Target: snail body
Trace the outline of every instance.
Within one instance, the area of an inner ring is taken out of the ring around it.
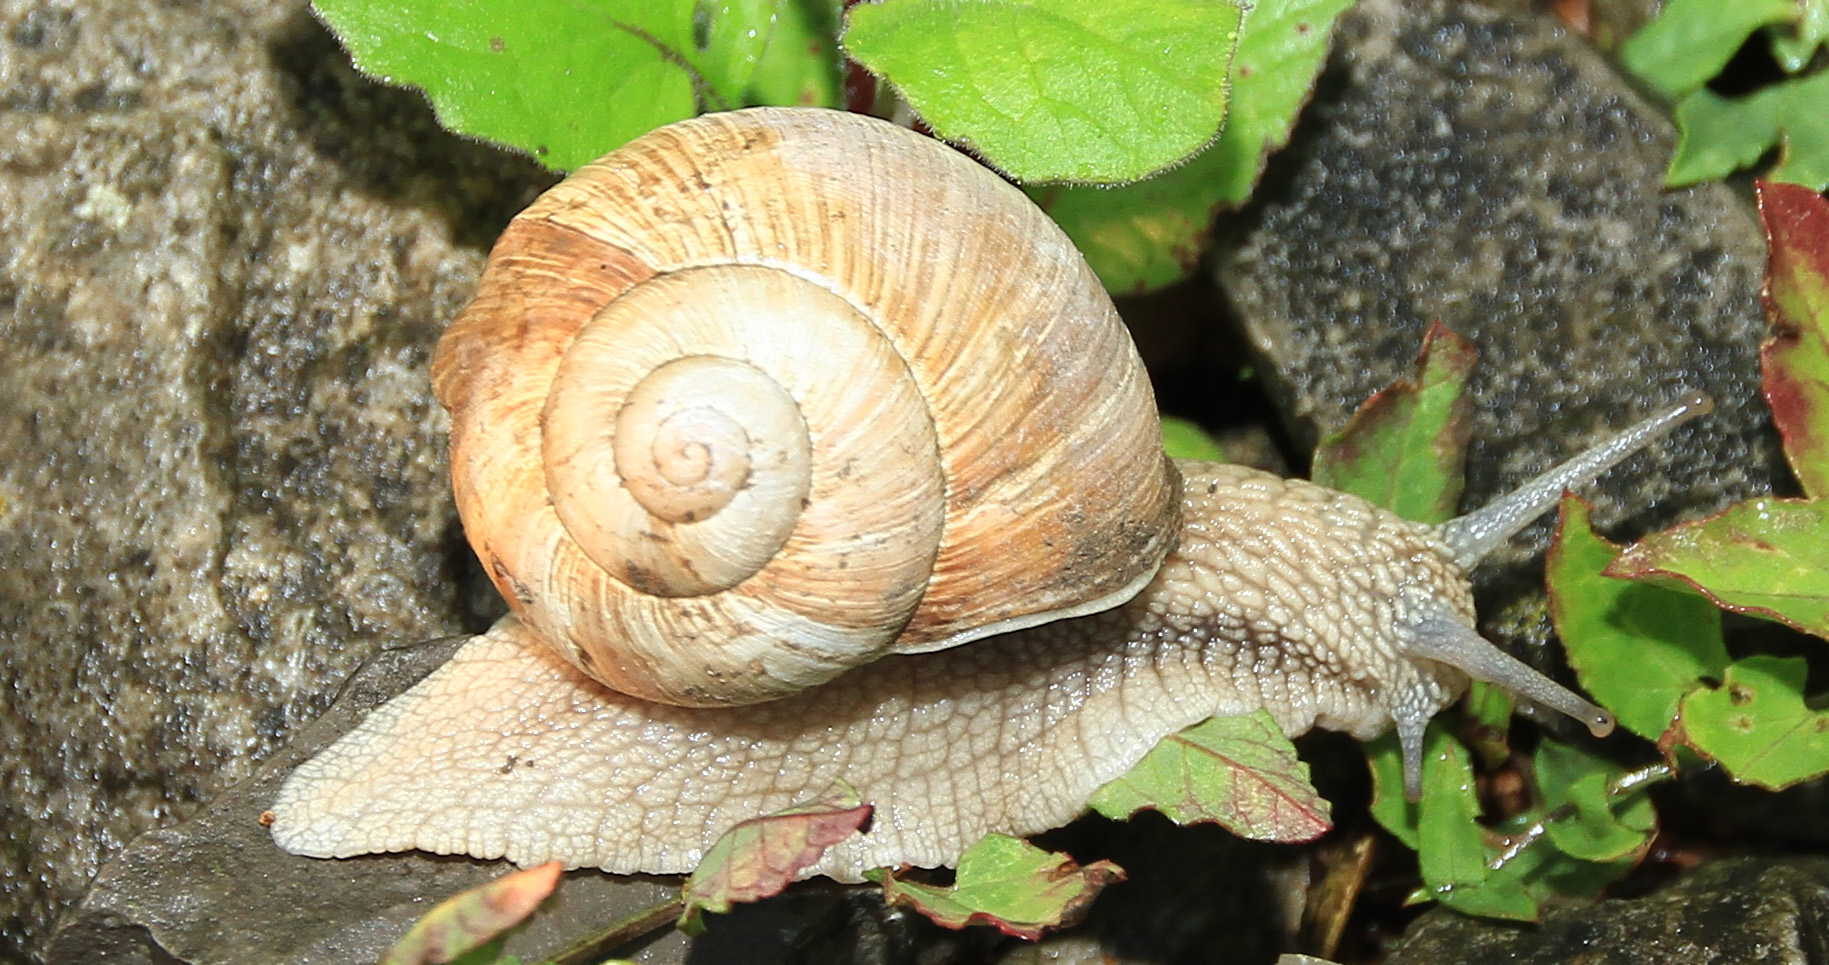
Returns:
[[[1697,400],[1647,421],[1489,508],[1437,528],[1410,522],[1349,495],[1241,467],[1165,460],[1146,377],[1096,279],[1057,229],[1017,191],[947,148],[877,120],[822,111],[757,109],[684,121],[637,140],[553,189],[504,232],[474,300],[440,344],[433,383],[453,415],[453,476],[471,543],[515,612],[293,775],[273,805],[275,839],[289,851],[323,857],[411,849],[636,872],[686,872],[729,826],[850,783],[877,810],[870,832],[834,847],[813,872],[853,881],[873,866],[950,864],[984,833],[1030,834],[1064,823],[1163,737],[1208,717],[1267,709],[1290,736],[1318,726],[1369,738],[1396,726],[1414,786],[1424,725],[1478,676],[1605,730],[1607,715],[1479,638],[1466,573],[1479,557],[1579,484],[1706,405]],[[788,509],[789,516],[713,531],[735,508]]]

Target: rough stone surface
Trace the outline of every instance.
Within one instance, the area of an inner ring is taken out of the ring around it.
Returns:
[[[1402,944],[1386,959],[1387,965],[1546,965],[1575,962],[1602,962],[1630,965],[1815,965],[1829,961],[1829,859],[1796,858],[1783,860],[1741,859],[1719,861],[1687,874],[1670,887],[1641,899],[1549,908],[1538,925],[1519,925],[1473,918],[1438,909],[1428,913],[1411,926]]]
[[[376,645],[441,636],[468,624],[443,452],[444,413],[431,401],[426,372],[431,344],[470,289],[488,239],[545,180],[530,163],[441,134],[419,98],[356,79],[333,42],[295,0],[150,5],[131,0],[0,0],[0,454],[0,760],[0,960],[36,957],[55,913],[76,898],[102,863],[139,833],[178,817],[237,780],[324,708],[338,685]]]
[[[260,817],[280,784],[296,765],[354,726],[367,712],[445,661],[460,638],[384,651],[360,668],[330,711],[296,737],[252,778],[213,799],[187,822],[145,834],[105,866],[81,904],[61,920],[48,957],[53,964],[184,962],[193,965],[374,962],[436,900],[509,871],[502,863],[431,857],[418,853],[366,856],[345,861],[316,860],[276,853]],[[512,938],[504,951],[531,960],[554,954],[575,939],[678,895],[678,879],[614,878],[590,870],[566,875],[553,902]],[[684,953],[685,936],[669,931],[642,948],[620,950],[640,962],[677,961]]]
[[[1660,187],[1675,133],[1584,41],[1568,36],[1547,16],[1502,13],[1470,3],[1368,0],[1341,21],[1335,55],[1289,150],[1273,160],[1257,205],[1233,220],[1215,259],[1216,275],[1265,364],[1293,434],[1304,443],[1340,425],[1360,401],[1408,371],[1427,325],[1438,320],[1473,340],[1482,358],[1472,386],[1478,401],[1466,505],[1477,506],[1617,426],[1676,398],[1680,386],[1705,389],[1718,401],[1718,412],[1625,464],[1590,490],[1601,525],[1627,536],[1711,509],[1784,478],[1758,388],[1757,347],[1765,329],[1759,295],[1764,263],[1763,236],[1749,207],[1720,184],[1667,192]],[[1483,571],[1482,610],[1488,631],[1517,640],[1542,639],[1548,626],[1537,596],[1547,521]]]

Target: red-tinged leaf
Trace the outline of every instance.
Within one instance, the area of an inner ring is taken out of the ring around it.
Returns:
[[[1785,453],[1795,474],[1808,494],[1829,495],[1829,203],[1818,192],[1799,185],[1763,182],[1758,186],[1759,206],[1769,239],[1770,257],[1765,298],[1771,333],[1762,347],[1766,395],[1784,442]]]
[[[701,912],[724,913],[735,903],[756,901],[776,894],[819,860],[825,849],[857,832],[872,813],[871,805],[861,804],[855,790],[841,783],[820,799],[737,824],[716,841],[684,886],[685,909],[679,926],[690,934],[698,933]]]
[[[1120,820],[1146,808],[1159,810],[1177,823],[1217,822],[1242,838],[1297,843],[1315,839],[1331,828],[1329,805],[1308,782],[1308,769],[1267,711],[1260,710],[1248,716],[1210,719],[1162,740],[1126,774],[1097,790],[1088,805],[1105,816]]]
[[[1316,483],[1355,494],[1410,520],[1431,523],[1451,518],[1462,492],[1464,455],[1470,432],[1471,403],[1462,392],[1478,358],[1472,344],[1437,322],[1427,331],[1414,378],[1397,382],[1365,402],[1343,429],[1322,441],[1315,454],[1311,476]]]
[[[1829,538],[1829,500],[1796,500],[1759,498],[1730,507],[1719,515],[1655,533],[1626,549],[1604,572],[1609,576],[1672,582],[1694,588],[1725,609],[1767,617],[1821,637],[1829,637]]]
[[[1124,879],[1123,869],[1106,860],[1080,866],[1065,855],[1044,851],[1021,839],[993,833],[972,846],[961,857],[953,886],[936,886],[900,879],[890,872],[876,875],[890,904],[907,904],[942,926],[959,930],[973,924],[990,925],[1009,935],[1035,940],[1047,931],[1077,924],[1103,886]]]
[[[464,891],[438,904],[412,927],[381,959],[381,965],[432,965],[449,962],[492,941],[523,921],[553,892],[562,871],[561,862],[556,861],[519,871]]]

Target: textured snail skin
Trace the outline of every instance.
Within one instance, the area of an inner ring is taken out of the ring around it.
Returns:
[[[877,809],[869,833],[837,845],[811,873],[853,881],[871,867],[949,865],[985,832],[1033,833],[1068,822],[1098,787],[1123,773],[1161,738],[1208,717],[1267,709],[1291,736],[1318,726],[1370,739],[1397,722],[1420,724],[1456,697],[1468,679],[1450,666],[1406,656],[1409,629],[1445,619],[1466,626],[1474,616],[1468,584],[1433,531],[1336,491],[1231,465],[1184,462],[1180,541],[1146,590],[1122,607],[933,653],[891,656],[791,698],[739,709],[666,707],[607,691],[552,654],[512,616],[465,646],[453,660],[294,774],[273,806],[275,839],[289,852],[326,857],[411,849],[636,872],[688,872],[718,835],[737,822],[814,797],[842,779]]]

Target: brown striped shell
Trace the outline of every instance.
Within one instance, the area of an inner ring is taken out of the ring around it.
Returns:
[[[452,412],[452,466],[457,499],[471,544],[517,615],[580,670],[618,691],[683,706],[750,703],[792,694],[887,653],[932,650],[1122,603],[1148,582],[1175,538],[1178,480],[1162,452],[1152,395],[1137,354],[1101,286],[1066,236],[1017,190],[952,149],[877,119],[820,110],[764,108],[705,116],[659,129],[577,172],[516,218],[496,245],[476,296],[441,341],[433,368],[437,396]]]

